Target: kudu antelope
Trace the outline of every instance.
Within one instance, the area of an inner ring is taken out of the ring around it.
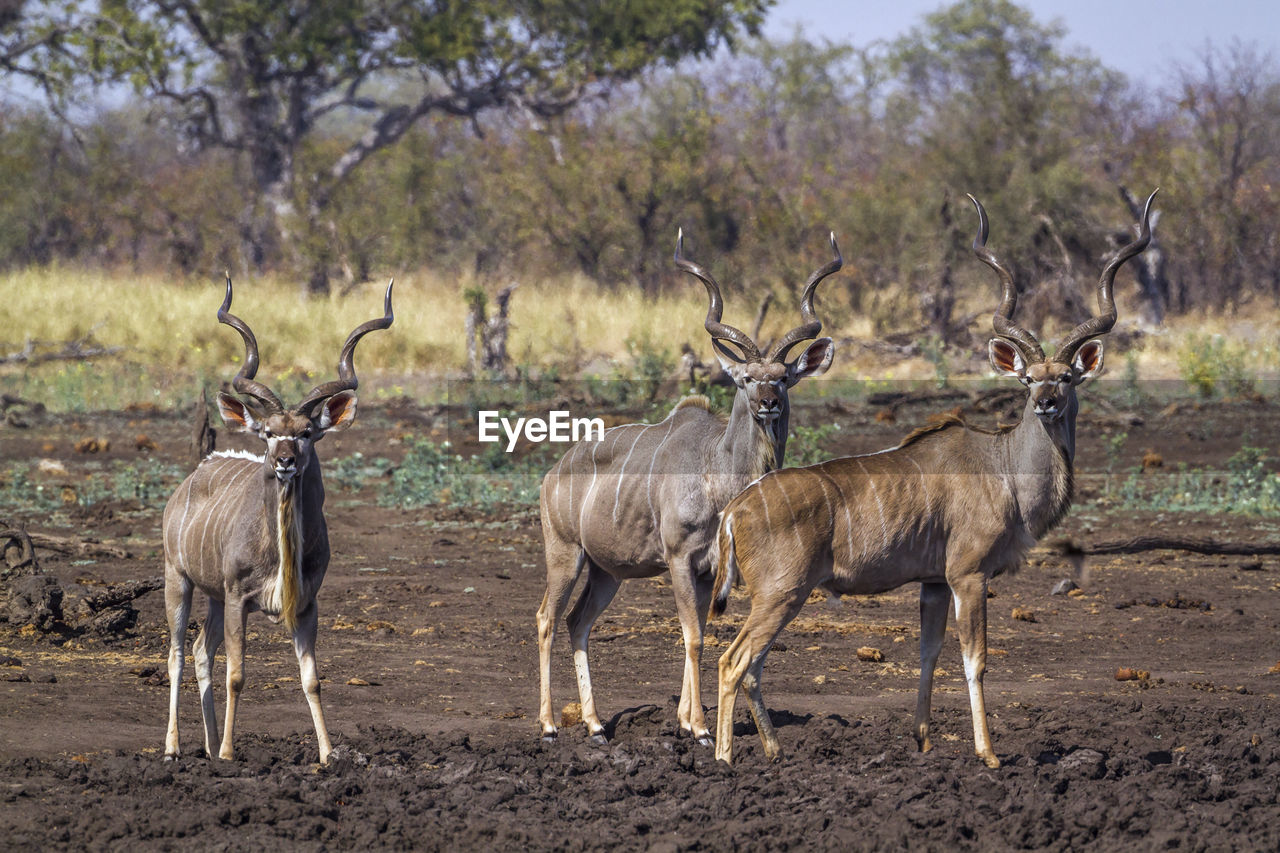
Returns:
[[[603,743],[605,732],[594,706],[587,654],[589,631],[625,579],[651,577],[669,570],[686,651],[678,715],[680,726],[704,744],[711,743],[701,704],[699,665],[714,565],[710,555],[719,511],[746,484],[782,464],[789,425],[788,389],[806,377],[822,374],[831,364],[834,346],[830,338],[815,339],[796,360],[786,360],[794,345],[817,337],[822,327],[812,305],[818,284],[843,264],[833,233],[830,241],[835,258],[809,276],[801,297],[802,324],[785,334],[766,356],[748,334],[721,322],[723,304],[718,284],[706,270],[683,257],[682,234],[677,239],[675,264],[704,283],[710,301],[705,325],[724,369],[737,387],[728,421],[709,412],[706,397],[685,397],[661,423],[623,425],[608,430],[601,441],[576,444],[542,479],[540,506],[546,561],[547,586],[537,617],[540,664],[540,724],[545,740],[557,735],[550,690],[550,660],[555,631],[578,577],[587,569],[584,589],[567,617],[584,723],[593,739]]]
[[[988,581],[995,575],[1018,568],[1027,550],[1067,512],[1072,498],[1077,387],[1102,367],[1103,347],[1097,337],[1111,331],[1117,316],[1111,287],[1118,267],[1145,248],[1150,238],[1149,198],[1139,236],[1106,265],[1098,287],[1099,314],[1072,330],[1052,358],[1047,358],[1035,337],[1012,321],[1017,295],[1012,276],[985,246],[989,226],[983,207],[971,196],[979,215],[979,233],[972,246],[977,256],[999,274],[1004,295],[993,320],[996,337],[989,342],[990,361],[998,374],[1016,378],[1030,389],[1021,423],[992,432],[967,427],[958,417],[915,431],[893,450],[837,459],[808,467],[774,471],[750,486],[726,506],[718,532],[718,562],[713,616],[722,612],[736,576],[750,593],[750,614],[719,662],[716,758],[731,762],[734,706],[738,687],[743,686],[768,759],[775,759],[781,750],[761,697],[761,675],[768,649],[817,586],[838,594],[877,594],[920,581],[921,670],[913,729],[921,752],[930,750],[929,723],[933,676],[953,598],[972,713],[975,752],[991,768],[999,767],[986,720],[982,685],[986,658],[986,604]]]
[[[355,346],[366,333],[392,325],[392,284],[385,291],[384,316],[359,325],[347,338],[338,363],[339,379],[318,386],[290,411],[270,388],[254,379],[259,361],[256,337],[241,319],[229,313],[233,287],[228,276],[225,297],[216,318],[241,334],[246,349],[244,363],[231,384],[243,400],[220,392],[217,405],[230,429],[255,434],[267,444],[263,457],[240,451],[215,453],[204,459],[177,489],[164,510],[165,602],[171,638],[168,660],[170,699],[165,758],[179,757],[178,703],[184,665],[184,642],[196,587],[208,597],[208,613],[194,649],[207,755],[233,758],[232,736],[243,675],[246,614],[260,609],[291,632],[302,684],[316,731],[320,763],[327,763],[331,748],[323,714],[314,652],[318,617],[316,597],[331,557],[323,509],[325,495],[319,461],[313,446],[328,432],[347,429],[355,419],[357,378],[353,364]],[[223,733],[219,741],[211,673],[216,650],[224,637],[227,645],[227,699]]]

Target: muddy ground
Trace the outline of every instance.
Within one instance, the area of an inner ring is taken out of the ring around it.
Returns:
[[[1275,556],[1203,556],[1172,550],[1092,559],[1083,594],[1049,594],[1073,570],[1050,548],[1037,549],[1025,571],[993,582],[987,699],[999,771],[976,760],[958,645],[950,629],[934,699],[935,751],[918,755],[909,729],[919,664],[916,587],[875,598],[846,598],[839,608],[815,600],[784,633],[765,670],[764,688],[786,755],[767,765],[743,703],[739,703],[735,766],[728,768],[675,731],[682,644],[666,580],[628,581],[594,630],[593,676],[611,742],[600,748],[573,727],[549,744],[538,739],[535,616],[543,585],[540,535],[533,507],[400,509],[377,506],[377,480],[355,492],[330,490],[328,517],[335,556],[321,594],[320,664],[335,761],[322,769],[284,630],[253,616],[234,762],[203,758],[192,666],[183,692],[181,761],[161,760],[167,701],[162,593],[136,598],[136,624],[102,624],[81,602],[127,582],[160,577],[159,506],[121,497],[48,513],[3,506],[0,518],[45,535],[96,540],[129,556],[38,551],[39,563],[64,589],[64,619],[44,626],[0,623],[0,830],[5,849],[199,848],[644,849],[1270,849],[1280,848],[1280,641],[1280,564]],[[1276,449],[1275,403],[1255,402],[1131,414],[1089,405],[1080,418],[1079,505],[1047,542],[1068,538],[1088,544],[1156,531],[1250,542],[1280,540],[1276,519],[1107,510],[1095,500],[1109,466],[1130,471],[1149,450],[1165,460],[1150,476],[1170,476],[1177,463],[1221,462],[1245,441]],[[136,412],[78,418],[33,417],[25,429],[0,426],[0,460],[59,459],[74,480],[87,466],[110,470],[151,458],[183,459],[189,425],[178,415]],[[402,456],[404,436],[431,432],[432,413],[367,406],[355,428],[320,445],[322,456]],[[891,445],[928,413],[899,408],[896,424],[862,407],[823,403],[800,414],[804,423],[841,422],[841,452]],[[702,696],[714,721],[715,661],[745,615],[746,601],[736,592],[726,616],[710,625]],[[556,708],[576,698],[570,653],[562,630],[553,663]],[[88,436],[111,440],[105,453],[77,453],[73,445]],[[858,661],[861,646],[880,648],[883,662]],[[1120,667],[1147,671],[1143,680],[1117,681]],[[1118,455],[1107,441],[1122,430],[1129,436]],[[222,446],[251,446],[222,436]]]

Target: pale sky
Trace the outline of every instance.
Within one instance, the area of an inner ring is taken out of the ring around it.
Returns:
[[[1217,47],[1227,47],[1236,37],[1280,59],[1280,3],[1275,0],[1111,0],[1022,0],[1017,4],[1031,11],[1041,24],[1059,20],[1067,27],[1066,46],[1085,48],[1108,67],[1152,88],[1160,88],[1176,61],[1190,66],[1208,39]],[[877,40],[891,40],[921,23],[925,15],[951,4],[940,0],[781,0],[768,12],[764,35],[775,38],[791,35],[797,22],[809,38],[824,38],[863,47]]]

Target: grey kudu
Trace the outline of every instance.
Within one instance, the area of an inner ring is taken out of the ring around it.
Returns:
[[[745,485],[783,463],[789,418],[788,389],[805,377],[821,374],[831,363],[834,346],[830,338],[817,339],[793,362],[786,359],[794,345],[817,337],[822,328],[812,305],[818,283],[843,266],[833,233],[830,242],[835,258],[809,276],[801,297],[802,324],[783,336],[766,357],[748,334],[721,322],[723,304],[718,284],[706,270],[683,257],[682,233],[677,239],[675,265],[703,282],[710,301],[705,323],[721,364],[737,387],[728,421],[710,412],[705,397],[685,397],[661,423],[621,425],[608,430],[601,441],[578,443],[542,479],[540,508],[546,560],[547,586],[537,617],[540,664],[540,725],[544,739],[554,738],[558,731],[551,698],[550,665],[554,636],[578,577],[586,570],[585,586],[567,618],[583,719],[590,737],[602,743],[606,736],[594,704],[588,662],[588,635],[595,621],[611,601],[623,580],[656,576],[669,570],[686,652],[678,714],[680,727],[708,746],[711,742],[701,706],[699,667],[714,564],[711,555],[718,513]]]
[[[871,595],[920,581],[921,669],[913,731],[922,752],[930,750],[929,723],[933,677],[950,607],[954,604],[972,715],[975,753],[992,769],[1001,765],[991,745],[982,689],[987,647],[987,587],[992,576],[1018,568],[1027,550],[1068,511],[1072,496],[1078,385],[1101,370],[1103,349],[1097,337],[1111,331],[1117,317],[1112,288],[1117,269],[1149,244],[1151,195],[1146,204],[1140,235],[1106,265],[1098,287],[1099,314],[1075,328],[1050,359],[1033,335],[1011,321],[1017,298],[1013,277],[985,246],[989,227],[984,209],[971,195],[980,220],[973,251],[1000,276],[1003,297],[993,321],[996,337],[989,342],[990,361],[998,374],[1018,379],[1030,390],[1022,419],[1016,426],[991,432],[969,428],[956,417],[916,431],[894,449],[770,473],[746,489],[723,509],[718,541],[719,557],[712,614],[722,613],[735,577],[742,579],[750,596],[750,614],[720,661],[716,758],[731,762],[734,703],[739,686],[745,690],[767,758],[776,758],[781,750],[760,694],[764,659],[779,633],[796,615],[816,586],[838,594]]]
[[[288,410],[270,388],[254,379],[259,363],[257,341],[249,327],[230,312],[233,284],[228,276],[225,297],[216,318],[241,334],[246,351],[243,365],[231,383],[242,399],[220,392],[218,402],[223,419],[231,429],[254,434],[264,441],[267,451],[260,457],[241,451],[210,454],[178,487],[164,510],[165,604],[171,634],[169,655],[170,701],[165,758],[179,757],[178,702],[184,664],[184,643],[195,588],[208,596],[208,613],[194,649],[207,755],[233,758],[232,739],[239,696],[242,688],[246,615],[259,609],[291,631],[302,684],[316,731],[320,763],[327,763],[331,748],[321,705],[314,651],[318,617],[316,597],[327,569],[330,551],[323,509],[325,493],[315,445],[327,432],[347,429],[355,419],[357,378],[353,364],[355,346],[366,333],[392,325],[392,283],[384,296],[384,316],[359,325],[347,338],[338,363],[339,379],[317,386],[296,406]],[[216,649],[226,639],[227,695],[223,734],[218,737],[211,671]]]

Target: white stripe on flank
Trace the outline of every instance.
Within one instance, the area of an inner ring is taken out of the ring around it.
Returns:
[[[613,508],[613,519],[616,525],[618,521],[618,512],[620,500],[620,493],[625,475],[625,468],[630,459],[639,440],[652,425],[643,425],[637,432],[637,434],[624,460],[618,475],[618,482],[615,491],[615,500]]]
[[[189,566],[185,551],[182,545],[183,533],[185,529],[189,513],[194,482],[190,478],[185,482],[186,494],[182,515],[174,535],[173,556],[182,574],[190,574]]]
[[[764,494],[763,484],[757,487],[760,494],[760,503],[765,515],[766,529],[772,534],[772,528],[769,511],[768,510],[768,502],[767,498]]]
[[[850,502],[844,494],[842,488],[837,480],[831,478],[832,484],[836,489],[839,495],[846,519],[846,531],[847,537],[848,559],[851,567],[853,564],[854,556],[853,552],[852,533],[853,526],[850,506]]]
[[[657,460],[661,455],[663,447],[669,438],[675,422],[673,413],[667,417],[669,423],[667,433],[659,444],[653,455],[647,476],[646,489],[647,499],[651,514],[651,521],[654,532],[658,533],[658,521],[652,498],[653,470]]]
[[[592,443],[591,457],[592,461],[592,477],[583,499],[581,506],[578,511],[579,539],[581,539],[586,528],[584,516],[590,508],[594,489],[597,482],[597,450],[604,441]]]
[[[882,533],[882,538],[881,549],[888,549],[890,544],[888,535],[886,518],[883,505],[874,480],[874,475],[870,475],[866,470],[862,462],[859,459],[859,465],[863,472],[867,477],[869,483],[879,511]]]
[[[805,551],[804,543],[800,533],[799,526],[793,506],[785,489],[782,483],[783,478],[778,476],[777,481],[778,487],[788,507],[791,522],[790,526],[797,541],[799,551],[799,555],[803,555]]]
[[[823,491],[826,508],[832,529],[832,534],[834,534],[834,510],[831,499],[830,499],[826,482],[826,475],[821,472],[817,472],[815,476],[821,486]],[[833,559],[834,557],[834,543],[832,542]]]

